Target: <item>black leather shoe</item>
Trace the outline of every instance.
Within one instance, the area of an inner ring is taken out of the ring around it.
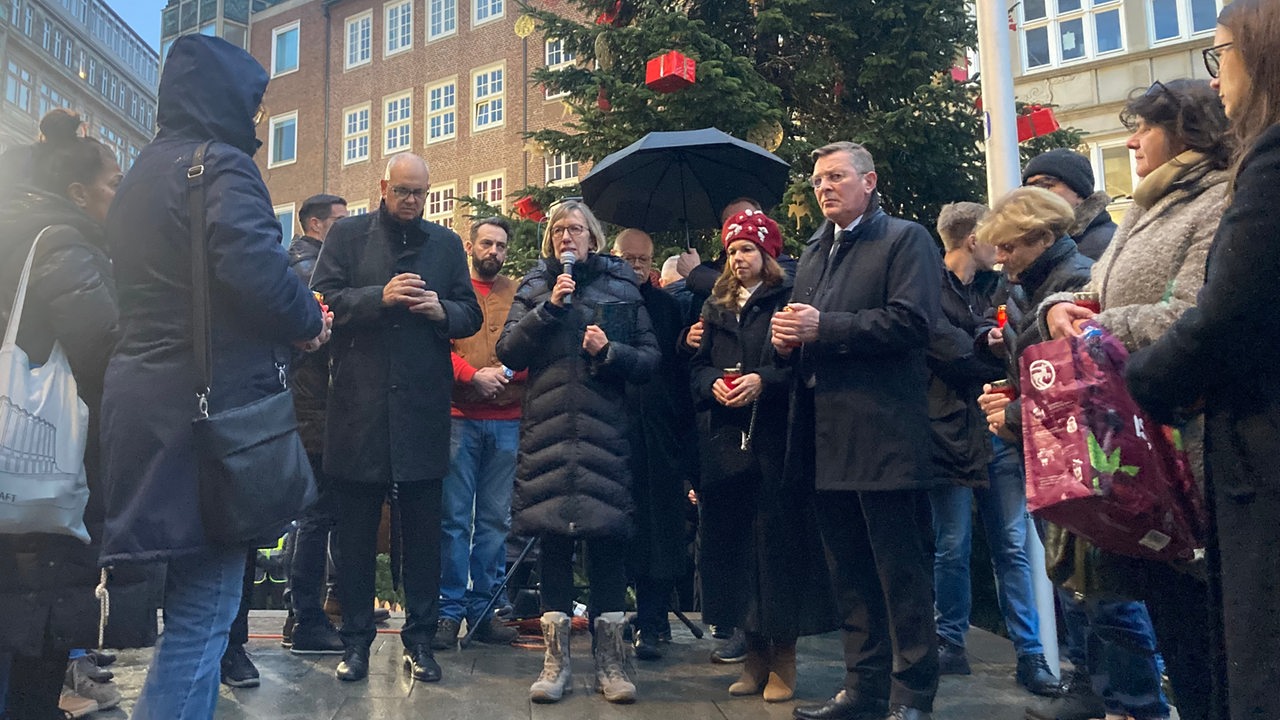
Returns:
[[[662,659],[663,654],[658,645],[656,636],[654,632],[635,630],[636,639],[634,644],[635,650],[635,657],[640,660],[650,661]]]
[[[1015,677],[1018,683],[1033,694],[1045,697],[1056,697],[1061,694],[1061,683],[1052,673],[1043,654],[1029,654],[1018,657]]]
[[[403,655],[403,662],[409,669],[414,679],[423,682],[437,682],[441,680],[442,674],[441,668],[434,658],[430,646],[426,645],[418,645],[411,648],[406,648]]]
[[[343,681],[358,681],[367,678],[369,667],[369,649],[365,647],[348,646],[344,652],[343,657],[336,669],[336,677]]]
[[[972,673],[965,648],[951,643],[939,637],[938,642],[939,675],[969,675]]]
[[[931,714],[928,712],[902,705],[894,705],[889,714],[884,720],[931,720]]]
[[[853,700],[844,689],[837,694],[823,705],[807,706],[799,706],[793,709],[793,717],[799,720],[884,720],[888,702],[882,701]]]

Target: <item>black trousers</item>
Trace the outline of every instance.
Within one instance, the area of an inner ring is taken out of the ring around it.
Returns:
[[[252,603],[256,574],[257,549],[251,549],[247,553],[240,605],[237,614],[230,627],[229,632],[228,651],[233,647],[246,645],[248,638],[248,618]]]
[[[35,656],[12,655],[4,717],[13,720],[47,720],[59,716],[58,703],[68,665],[69,648],[56,641],[51,628],[47,628],[41,655]]]
[[[593,618],[602,613],[625,611],[627,582],[626,563],[628,548],[625,540],[610,538],[589,538],[583,540],[589,587],[589,617]],[[545,534],[540,537],[539,560],[541,603],[544,612],[561,611],[571,615],[576,594],[573,576],[573,556],[576,542],[574,538],[559,535]]]
[[[852,699],[869,703],[889,702],[931,712],[938,685],[938,669],[933,594],[931,524],[926,491],[906,490],[863,492],[816,492],[817,518],[841,619],[846,671],[845,690]]]
[[[406,621],[400,633],[405,648],[430,644],[435,635],[439,609],[441,514],[441,480],[434,479],[397,485],[395,502],[399,512],[402,568],[401,576],[406,602]],[[338,520],[339,572],[342,579],[338,586],[343,615],[341,634],[345,645],[369,647],[376,635],[373,613],[375,589],[377,537],[384,501],[388,494],[388,486],[335,482],[334,489]]]

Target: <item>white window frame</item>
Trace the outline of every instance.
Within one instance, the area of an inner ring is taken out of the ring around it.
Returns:
[[[564,49],[563,38],[546,38],[544,45],[544,61],[547,69],[553,71],[562,69],[572,66],[576,60],[576,56]],[[549,100],[555,100],[565,97],[570,93],[566,91],[554,92],[548,88],[544,88],[544,99]],[[553,51],[553,43],[556,47]]]
[[[300,40],[300,21],[295,21],[291,23],[272,29],[271,61],[272,78],[278,77],[297,72],[300,66],[301,45]],[[295,65],[291,68],[280,70],[278,64],[279,59],[277,55],[278,45],[280,36],[290,32],[297,32],[296,41]]]
[[[457,135],[457,100],[458,96],[457,87],[457,77],[455,76],[446,80],[426,86],[426,115],[427,119],[424,129],[425,138],[428,145],[455,139]],[[438,137],[432,138],[432,121],[436,118],[440,118],[442,131]],[[433,109],[433,102],[432,93],[438,89],[441,93],[441,107]],[[444,105],[445,89],[451,86],[453,90],[451,104]],[[452,130],[445,132],[446,117],[452,115]]]
[[[570,159],[566,153],[544,155],[544,174],[545,184],[549,186],[558,185],[571,185],[577,182],[580,168],[578,161]]]
[[[427,12],[426,33],[426,38],[428,42],[456,35],[458,31],[458,0],[425,0]],[[438,32],[433,29],[438,25],[440,29]]]
[[[413,103],[413,90],[407,90],[384,97],[382,103],[382,120],[383,154],[388,156],[394,154],[411,150],[413,146],[412,137]],[[403,128],[403,143],[392,146],[391,135],[393,131],[399,133]],[[398,106],[396,110],[399,116],[393,119],[392,114],[394,102]]]
[[[501,211],[505,211],[505,170],[472,176],[470,182],[471,196],[481,200],[497,208]],[[494,193],[493,180],[497,180],[497,198],[493,197]]]
[[[1113,140],[1101,141],[1091,145],[1091,157],[1096,181],[1101,187],[1096,189],[1108,190],[1106,168],[1104,158],[1104,151],[1118,149],[1122,149],[1127,155],[1130,172],[1130,184],[1131,192],[1128,199],[1132,199],[1132,190],[1136,190],[1139,180],[1136,169],[1136,162],[1131,151],[1127,147],[1125,138],[1121,137]]]
[[[371,64],[373,55],[372,48],[372,9],[347,18],[344,24],[344,69],[349,70]],[[356,39],[357,45],[355,54],[353,58],[352,30],[355,26],[360,34]],[[365,24],[365,30],[358,29],[361,23]],[[362,36],[367,31],[367,45],[366,38]]]
[[[389,57],[412,50],[414,37],[413,22],[413,0],[392,0],[384,4],[384,40],[383,44],[384,58]],[[392,16],[393,11],[399,11],[399,15],[393,23]],[[393,26],[397,22],[399,26],[393,35]],[[398,44],[392,48],[393,37]],[[408,21],[406,26],[404,18],[407,12]]]
[[[428,221],[433,222],[453,230],[455,224],[457,204],[456,183],[450,182],[431,186],[424,203],[424,216]],[[432,210],[433,203],[439,206],[434,213]]]
[[[471,131],[475,133],[505,126],[505,62],[474,69],[470,74],[471,106]],[[493,91],[493,75],[495,71],[501,74],[498,81],[500,90]],[[487,111],[489,119],[486,123],[480,124],[482,107]],[[481,76],[486,76],[485,83],[486,90],[483,95],[479,83]],[[494,119],[495,113],[501,117]]]
[[[1101,58],[1124,54],[1128,45],[1124,0],[1080,0],[1081,9],[1063,13],[1057,13],[1057,0],[1044,0],[1046,15],[1042,18],[1027,20],[1025,16],[1026,4],[1022,1],[1018,6],[1018,35],[1023,73],[1027,74],[1048,71]],[[1097,52],[1096,16],[1115,11],[1118,15],[1120,30],[1120,44],[1118,48],[1101,52]],[[1080,57],[1067,60],[1062,60],[1061,37],[1061,24],[1082,19],[1084,52]],[[1033,67],[1028,64],[1030,60],[1027,39],[1028,30],[1045,29],[1049,40],[1049,63]]]
[[[291,165],[297,162],[299,138],[298,127],[298,113],[297,110],[273,116],[269,119],[268,132],[268,168],[273,168]],[[293,157],[286,160],[276,160],[276,127],[290,120],[293,125]]]
[[[473,0],[472,5],[472,22],[474,28],[500,19],[504,17],[506,4],[507,0]],[[482,19],[481,14],[482,8],[486,13]]]
[[[342,129],[343,135],[342,150],[343,166],[371,160],[371,153],[370,149],[372,121],[371,110],[371,103],[365,103],[360,105],[351,106],[343,109],[342,118]],[[364,139],[363,154],[353,157],[351,153],[351,142],[355,141],[358,154],[361,139]],[[360,113],[364,113],[364,128],[358,126]],[[354,131],[351,127],[352,115],[356,116],[357,127]]]
[[[370,205],[368,201],[362,201],[357,203],[349,203],[347,206],[348,216],[355,216],[368,214]]]
[[[1200,37],[1210,36],[1214,33],[1216,22],[1205,29],[1193,30],[1192,4],[1191,0],[1174,0],[1176,8],[1178,25],[1178,33],[1171,37],[1160,39],[1156,38],[1155,9],[1153,0],[1144,0],[1147,24],[1147,35],[1153,47]],[[1214,0],[1215,6],[1215,17],[1220,13],[1224,6],[1223,0]]]
[[[298,232],[298,222],[296,210],[296,203],[287,203],[273,206],[273,211],[281,228],[282,232],[281,244],[287,248],[296,232]],[[280,217],[283,213],[288,213],[291,219],[288,231],[285,231],[283,223],[279,223]]]

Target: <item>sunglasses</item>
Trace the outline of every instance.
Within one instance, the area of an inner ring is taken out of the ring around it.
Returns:
[[[1233,42],[1226,42],[1203,50],[1202,53],[1205,66],[1207,71],[1212,78],[1218,78],[1220,70],[1222,52],[1229,47],[1233,46]]]

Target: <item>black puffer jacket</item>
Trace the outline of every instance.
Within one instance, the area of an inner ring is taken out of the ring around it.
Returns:
[[[97,642],[98,603],[93,594],[98,581],[104,508],[100,472],[98,431],[104,371],[119,334],[116,294],[109,261],[101,249],[102,229],[66,199],[35,191],[21,191],[0,208],[0,283],[0,333],[7,325],[17,285],[31,243],[45,226],[55,225],[37,247],[17,341],[33,363],[46,360],[55,341],[61,344],[76,380],[78,393],[89,409],[89,428],[85,453],[85,470],[91,493],[84,518],[93,541],[88,546],[69,536],[38,535],[0,536],[0,648],[0,652],[13,651],[23,655],[39,655],[44,647],[46,629],[57,647],[88,646]],[[111,578],[113,610],[119,600],[120,615],[112,614],[114,628],[129,635],[114,635],[117,645],[145,645],[155,638],[154,602],[141,601],[151,609],[151,625],[124,629],[120,624],[124,619],[146,613],[133,613],[146,593],[147,573]]]
[[[290,367],[290,382],[300,434],[306,450],[311,455],[322,454],[325,428],[326,399],[329,382],[329,349],[327,344],[316,351],[309,353],[296,353]],[[292,240],[288,250],[290,267],[301,281],[309,286],[322,245],[319,240],[300,234]]]
[[[618,258],[594,254],[574,266],[576,288],[570,308],[558,308],[549,302],[552,285],[563,269],[556,258],[543,258],[521,282],[496,351],[501,361],[513,370],[530,370],[524,401],[513,512],[515,532],[524,535],[548,533],[573,537],[626,537],[632,533],[633,503],[628,462],[626,383],[645,382],[659,365],[660,353],[632,269]],[[593,359],[581,348],[585,327],[593,321],[597,304],[620,301],[637,304],[636,326],[629,344],[613,338],[606,349]]]

